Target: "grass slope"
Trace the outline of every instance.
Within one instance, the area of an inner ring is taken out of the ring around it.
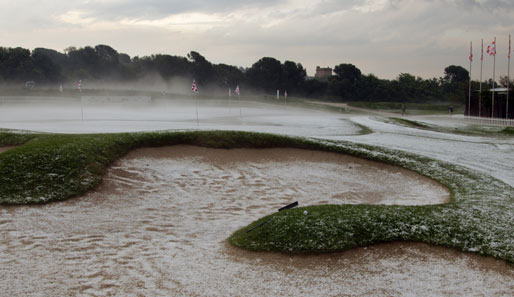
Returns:
[[[129,133],[116,134],[82,135],[31,134],[20,138],[14,133],[6,131],[0,133],[0,144],[25,144],[0,154],[0,204],[29,204],[62,200],[81,195],[100,183],[109,165],[129,151],[139,147],[186,144],[220,148],[252,147],[256,148],[289,147],[329,151],[347,154],[396,165],[413,170],[438,181],[451,190],[451,203],[443,205],[421,206],[348,205],[311,206],[272,214],[272,220],[250,232],[245,231],[270,217],[263,218],[235,232],[229,239],[232,244],[242,248],[253,250],[293,253],[316,253],[342,251],[353,247],[398,240],[417,241],[447,246],[492,256],[514,263],[514,188],[487,175],[471,171],[459,166],[403,152],[347,142],[319,141],[260,133],[218,131]]]
[[[504,128],[500,126],[482,125],[470,124],[465,127],[455,128],[451,128],[428,124],[417,121],[394,117],[389,117],[388,121],[396,124],[408,127],[432,131],[437,132],[448,133],[461,135],[474,136],[484,136],[509,137],[514,135],[514,127],[506,127]]]

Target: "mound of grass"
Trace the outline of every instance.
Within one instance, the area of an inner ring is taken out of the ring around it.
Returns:
[[[393,117],[390,117],[389,119],[399,124],[410,127],[424,129],[430,129],[430,127],[429,126],[419,122],[405,119]]]
[[[487,175],[469,170],[456,165],[412,154],[381,148],[343,142],[324,142],[326,150],[349,154],[373,160],[397,165],[420,173],[439,182],[448,187],[451,193],[451,202],[447,204],[422,206],[366,205],[335,205],[309,206],[275,213],[258,220],[232,234],[228,241],[232,244],[248,250],[290,253],[319,253],[343,251],[354,247],[393,241],[415,241],[439,245],[496,257],[514,264],[514,233],[512,227],[514,223],[514,188]],[[247,231],[271,217],[273,219],[249,232]]]
[[[1,129],[0,130],[0,146],[14,146],[23,144],[36,137],[37,137],[37,134],[25,133],[15,133],[9,130]]]
[[[502,130],[501,131],[502,134],[510,135],[514,135],[514,127],[507,127]]]
[[[353,247],[398,240],[417,241],[446,246],[496,257],[514,263],[514,188],[489,176],[455,165],[408,153],[370,146],[346,142],[312,140],[260,133],[225,131],[166,132],[76,135],[35,134],[19,139],[16,133],[3,131],[0,135],[0,143],[16,141],[26,144],[0,154],[0,204],[23,204],[42,203],[67,199],[81,195],[99,184],[108,166],[131,150],[141,147],[186,144],[219,148],[262,148],[287,147],[327,151],[352,155],[399,166],[418,172],[441,183],[451,190],[451,203],[443,205],[418,206],[352,205],[336,205],[310,206],[272,214],[273,219],[252,231],[246,231],[271,216],[264,217],[237,231],[229,238],[229,242],[238,247],[253,250],[292,253],[317,253],[342,251]]]

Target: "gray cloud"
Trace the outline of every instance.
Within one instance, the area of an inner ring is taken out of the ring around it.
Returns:
[[[261,6],[272,5],[282,1],[278,0],[258,0],[260,1],[244,0],[235,1],[227,0],[218,0],[214,1],[204,0],[198,0],[182,1],[174,0],[170,1],[162,0],[151,0],[145,1],[132,0],[120,1],[106,2],[102,1],[94,2],[86,2],[79,7],[87,11],[92,15],[111,18],[160,18],[170,15],[191,12],[216,13],[223,12],[229,12],[247,6]]]
[[[197,50],[214,62],[249,66],[263,56],[272,56],[283,60],[287,59],[302,63],[311,73],[316,65],[332,66],[344,62],[353,63],[365,73],[374,73],[380,77],[392,78],[405,71],[425,77],[441,76],[444,68],[450,64],[466,66],[469,41],[473,40],[476,49],[482,37],[485,44],[498,35],[499,57],[507,53],[499,46],[506,44],[506,36],[514,30],[511,17],[514,13],[514,1],[508,0],[350,0],[346,1],[326,0],[272,0],[250,1],[208,0],[178,1],[153,0],[144,2],[132,0],[122,1],[109,1],[91,0],[72,3],[64,0],[20,0],[0,2],[0,36],[4,46],[47,47],[59,50],[71,45],[80,46],[102,44],[109,44],[121,52],[139,56],[160,53],[184,55],[191,50]],[[151,22],[186,13],[214,14],[214,21],[203,24],[176,24],[172,22]],[[119,21],[128,19],[136,21],[128,24]]]

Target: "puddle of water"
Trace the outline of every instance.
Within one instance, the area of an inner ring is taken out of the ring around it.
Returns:
[[[112,167],[101,186],[84,197],[47,205],[24,207],[0,207],[0,286],[6,296],[55,296],[74,295],[95,296],[118,295],[172,296],[181,295],[206,296],[277,296],[398,295],[506,296],[514,290],[514,269],[505,262],[423,244],[397,243],[361,248],[337,254],[314,256],[290,256],[246,252],[229,246],[225,240],[232,232],[288,203],[298,200],[301,205],[329,203],[441,203],[448,195],[444,188],[410,172],[389,166],[334,154],[290,149],[256,150],[218,150],[185,146],[137,150]],[[369,195],[351,195],[362,190],[367,184]]]

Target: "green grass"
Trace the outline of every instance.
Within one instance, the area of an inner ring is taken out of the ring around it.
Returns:
[[[4,129],[0,129],[0,146],[13,146],[20,145],[29,141],[37,136],[36,134],[26,133],[15,133],[9,130]]]
[[[245,231],[270,216],[264,217],[237,231],[228,240],[235,246],[252,250],[291,253],[318,253],[342,251],[354,247],[399,240],[424,242],[492,256],[514,263],[514,189],[508,185],[487,175],[452,164],[404,152],[347,142],[313,140],[259,133],[223,131],[163,132],[84,135],[30,134],[22,136],[4,130],[0,135],[0,143],[25,144],[0,154],[0,204],[30,204],[57,201],[79,196],[100,183],[109,165],[133,149],[142,147],[184,144],[221,148],[257,148],[288,147],[327,151],[346,154],[404,167],[438,181],[450,190],[452,200],[449,204],[425,206],[342,205],[309,206],[272,214],[272,220],[250,232]]]
[[[514,127],[508,127],[504,128],[504,129],[499,132],[506,135],[514,135]]]

